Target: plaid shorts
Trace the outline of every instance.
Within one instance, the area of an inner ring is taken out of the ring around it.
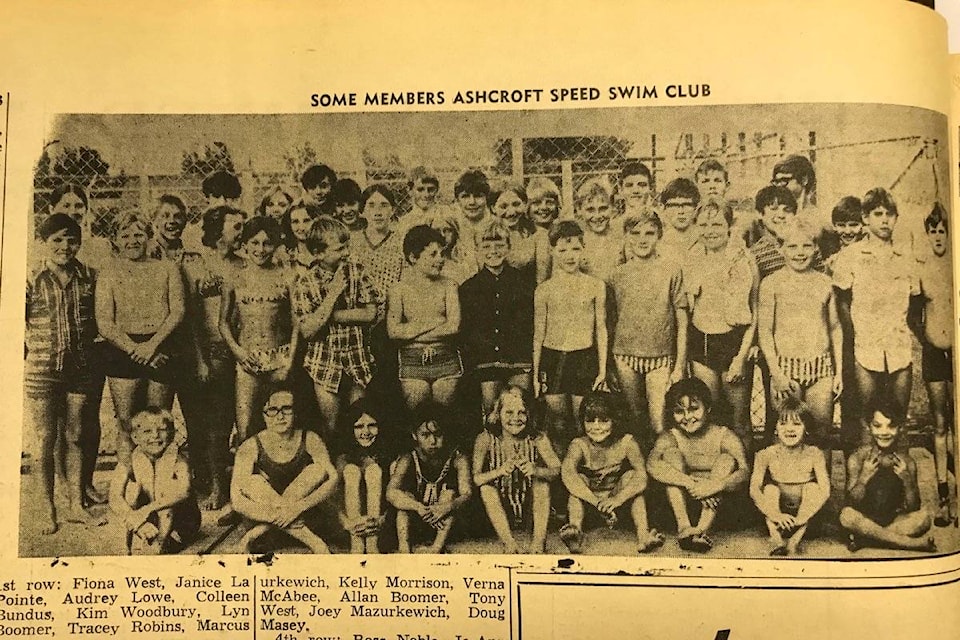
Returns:
[[[372,378],[374,358],[369,348],[365,345],[359,345],[346,349],[335,349],[324,343],[310,342],[302,364],[316,386],[332,394],[338,394],[344,373],[360,388],[365,388]]]

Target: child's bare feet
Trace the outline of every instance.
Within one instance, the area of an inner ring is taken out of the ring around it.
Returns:
[[[83,492],[88,505],[95,505],[106,504],[108,500],[108,496],[105,494],[99,491],[92,485],[88,485]]]
[[[769,554],[772,557],[781,557],[786,556],[790,553],[788,547],[782,544],[778,544],[772,548]]]
[[[75,504],[70,506],[65,516],[67,522],[82,524],[88,526],[101,526],[106,524],[106,518],[92,514],[78,504]]]
[[[52,535],[58,531],[58,524],[55,511],[52,509],[48,509],[42,516],[39,523],[40,531],[42,535]]]
[[[664,535],[655,529],[652,529],[647,532],[645,536],[638,538],[638,553],[642,554],[651,552],[657,549],[663,545],[665,540]]]
[[[255,553],[253,546],[258,538],[264,534],[270,529],[269,525],[262,523],[253,526],[248,532],[244,534],[238,544],[238,546],[240,553],[250,554]]]
[[[561,540],[572,554],[577,554],[581,553],[584,535],[578,526],[571,524],[566,524],[560,529],[559,534]]]

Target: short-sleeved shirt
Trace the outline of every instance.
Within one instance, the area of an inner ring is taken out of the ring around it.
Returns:
[[[330,321],[308,342],[304,361],[305,365],[310,362],[325,362],[338,359],[343,353],[368,354],[366,342],[367,327],[360,325],[350,325]],[[318,267],[306,273],[297,275],[292,292],[292,301],[294,313],[300,320],[316,311],[328,296],[327,289],[334,275],[332,271]],[[361,266],[353,262],[347,262],[344,266],[347,285],[333,309],[355,309],[371,304],[381,304],[381,299],[374,285],[366,276]]]
[[[351,234],[350,254],[352,259],[363,267],[364,271],[373,283],[383,300],[392,286],[399,281],[403,267],[402,238],[395,230],[391,232],[376,245],[371,242],[364,231]]]
[[[66,359],[70,358],[81,367],[86,366],[97,334],[94,295],[96,280],[96,271],[75,259],[65,267],[70,275],[65,286],[46,262],[41,269],[28,277],[26,291],[26,325],[25,342],[27,350],[26,359],[29,364],[45,371],[62,371]]]
[[[894,372],[909,366],[912,360],[912,341],[907,319],[910,297],[920,293],[915,260],[896,247],[872,238],[847,246],[837,254],[833,270],[833,283],[836,288],[851,291],[851,315],[854,332],[854,354],[857,362],[867,370],[878,372]]]
[[[737,327],[750,325],[752,321],[751,292],[753,285],[755,264],[752,256],[742,244],[731,242],[722,252],[707,254],[704,248],[698,244],[688,252],[683,274],[684,283],[693,312],[693,323],[697,329],[706,334],[713,335],[726,333]]]
[[[616,269],[610,279],[616,305],[617,322],[613,335],[613,354],[647,358],[673,355],[676,349],[676,309],[687,307],[681,267],[675,258],[656,255],[648,259],[634,259]]]
[[[533,322],[533,282],[518,270],[506,264],[499,276],[484,268],[463,283],[459,290],[461,310],[461,334],[468,367],[528,364],[532,362]]]
[[[785,259],[780,249],[778,241],[769,233],[765,233],[749,248],[757,264],[760,280],[764,279],[769,275],[783,268],[786,264]],[[819,249],[816,249],[810,266],[817,271],[823,271],[825,266]]]

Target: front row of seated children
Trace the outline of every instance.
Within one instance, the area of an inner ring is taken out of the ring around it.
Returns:
[[[560,528],[559,536],[573,554],[584,549],[586,523],[594,520],[612,527],[630,517],[641,554],[663,545],[664,535],[648,526],[646,496],[649,476],[664,486],[677,526],[678,545],[685,551],[706,552],[714,545],[709,535],[730,497],[749,479],[749,495],[766,521],[773,557],[797,554],[805,532],[827,502],[830,485],[824,453],[804,440],[812,421],[808,407],[794,398],[782,402],[776,429],[777,442],[757,453],[751,475],[743,445],[733,430],[712,421],[710,389],[698,378],[686,378],[671,386],[666,397],[664,422],[668,427],[659,436],[646,462],[634,436],[624,433],[614,397],[605,393],[588,394],[580,408],[581,435],[571,441],[562,463],[545,431],[536,430],[525,391],[510,385],[500,393],[474,445],[472,466],[456,446],[450,416],[443,407],[422,406],[411,424],[412,447],[398,457],[374,406],[362,399],[343,413],[344,442],[334,464],[321,437],[295,425],[293,394],[286,390],[274,391],[263,408],[265,430],[249,438],[238,448],[231,486],[232,503],[251,523],[239,546],[246,553],[263,534],[277,529],[304,543],[313,553],[326,553],[322,504],[331,498],[343,480],[339,519],[354,553],[378,553],[389,504],[395,509],[398,551],[443,552],[458,517],[464,530],[466,509],[476,486],[487,517],[506,553],[545,552],[553,480],[559,476],[568,494],[568,522]],[[170,412],[149,407],[132,420],[135,448],[129,462],[117,465],[109,497],[127,553],[171,553],[181,550],[197,536],[201,524],[187,459],[173,443],[174,425]],[[902,412],[887,399],[869,408],[871,442],[853,453],[847,463],[847,505],[839,514],[851,551],[868,544],[933,552],[930,516],[920,506],[916,463],[899,441]],[[518,543],[516,529],[533,525],[530,547]]]

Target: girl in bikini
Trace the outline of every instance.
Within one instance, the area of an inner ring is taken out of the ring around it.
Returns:
[[[235,510],[253,521],[253,525],[240,541],[240,551],[248,554],[254,541],[273,528],[283,531],[306,545],[314,553],[330,553],[327,544],[307,525],[314,525],[314,509],[332,495],[338,482],[338,476],[324,443],[316,433],[295,427],[294,402],[293,394],[286,390],[276,390],[262,407],[266,429],[245,441],[237,451],[231,483],[231,499]]]
[[[632,435],[623,433],[622,420],[615,415],[613,396],[607,393],[594,392],[583,400],[580,410],[580,419],[585,435],[576,438],[572,441],[562,464],[561,477],[569,493],[568,506],[569,522],[560,531],[561,539],[573,553],[579,553],[583,540],[584,505],[590,505],[612,528],[618,521],[618,511],[627,504],[636,530],[639,553],[646,553],[662,545],[665,538],[659,532],[648,528],[646,506],[643,493],[648,483],[644,460],[638,444]]]
[[[550,504],[550,482],[559,475],[561,465],[553,446],[545,432],[535,430],[524,391],[518,387],[509,386],[500,393],[486,421],[485,429],[476,438],[473,455],[474,483],[478,486],[487,515],[507,553],[522,553],[521,548],[511,530],[532,519],[533,529],[531,553],[544,553]]]
[[[296,351],[298,334],[290,300],[290,272],[274,264],[272,256],[279,243],[280,228],[272,218],[256,217],[245,223],[239,240],[246,254],[246,262],[224,283],[220,312],[220,332],[236,360],[236,420],[239,437],[242,441],[259,429],[254,423],[255,408],[260,405],[271,384],[283,383],[290,373],[293,355]]]
[[[829,498],[830,486],[824,454],[820,449],[804,442],[807,427],[812,421],[810,410],[798,399],[790,396],[781,404],[776,429],[778,442],[757,453],[750,481],[750,496],[765,518],[772,545],[770,556],[796,555],[811,518],[819,512]]]

